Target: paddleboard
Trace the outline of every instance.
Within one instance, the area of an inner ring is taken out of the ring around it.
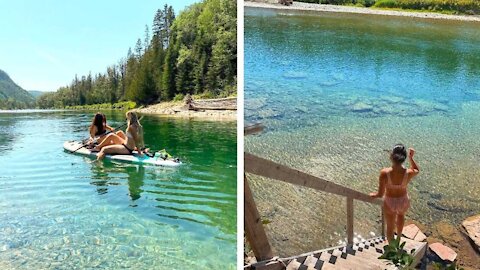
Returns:
[[[150,157],[144,154],[141,158],[135,150],[132,155],[106,155],[105,158],[114,161],[126,162],[131,163],[149,165],[171,167],[175,167],[179,166],[183,163],[177,159],[171,158],[164,159],[160,157]],[[82,142],[76,141],[66,141],[63,146],[66,151],[70,153],[74,152],[74,154],[88,156],[93,158],[97,157],[98,152],[93,152],[85,147],[80,148],[83,145]],[[76,151],[75,150],[81,148]]]

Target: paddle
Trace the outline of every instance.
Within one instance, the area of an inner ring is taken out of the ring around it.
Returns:
[[[103,135],[101,136],[104,136],[109,134],[127,125],[129,123],[124,123],[124,124],[107,132]],[[71,153],[74,153],[84,147],[91,143],[92,143],[92,142],[88,142],[84,144],[78,148],[73,151],[69,152]],[[96,138],[93,142],[96,142],[97,140]],[[84,139],[83,141],[85,141]]]

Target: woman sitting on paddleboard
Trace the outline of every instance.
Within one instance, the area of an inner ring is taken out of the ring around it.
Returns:
[[[419,168],[413,158],[415,151],[413,148],[409,148],[409,156],[410,168],[406,168],[402,165],[407,158],[407,152],[405,146],[402,144],[396,144],[390,154],[390,159],[392,163],[392,166],[381,170],[379,178],[379,185],[378,192],[374,193],[370,193],[370,196],[376,198],[384,198],[383,208],[387,225],[387,238],[390,243],[394,238],[394,233],[396,230],[397,238],[401,237],[404,224],[405,215],[410,205],[410,200],[407,191],[407,186],[411,179],[419,173]]]
[[[115,129],[106,124],[106,117],[104,114],[100,113],[96,113],[89,128],[90,137],[93,141],[94,139],[98,140],[108,132],[113,130]]]
[[[116,129],[110,126],[106,123],[107,120],[105,114],[101,113],[96,113],[89,128],[90,138],[90,145],[86,148],[91,148],[96,144],[104,140],[107,133],[112,132]],[[125,134],[123,131],[119,130],[119,131],[115,132],[115,134],[124,139],[126,138]],[[115,143],[110,143],[113,144]]]
[[[128,124],[126,129],[125,138],[113,133],[107,135],[103,141],[92,150],[95,151],[100,151],[97,157],[98,161],[104,158],[106,154],[132,154],[135,148],[137,149],[140,156],[143,154],[141,149],[143,148],[143,128],[139,122],[136,113],[132,112],[127,112],[126,115]]]

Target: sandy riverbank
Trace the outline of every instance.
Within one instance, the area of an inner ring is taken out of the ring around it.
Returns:
[[[325,12],[352,13],[357,14],[379,15],[390,16],[395,16],[417,18],[450,20],[461,21],[480,22],[480,16],[468,15],[451,15],[438,13],[418,11],[419,12],[411,11],[390,10],[359,7],[334,5],[316,4],[298,2],[294,2],[292,6],[287,6],[279,4],[261,2],[245,1],[243,6],[248,7],[264,8],[282,10],[312,11]]]
[[[237,111],[235,110],[213,110],[208,109],[194,110],[187,110],[184,101],[171,101],[169,102],[164,102],[157,104],[151,105],[147,107],[135,109],[133,110],[141,114],[155,115],[163,117],[170,117],[192,119],[204,120],[219,121],[236,121]],[[195,100],[200,103],[205,102],[228,100],[226,99],[218,99],[214,100]],[[235,103],[236,107],[236,99],[227,99]]]

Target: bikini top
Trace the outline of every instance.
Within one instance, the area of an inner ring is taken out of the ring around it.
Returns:
[[[387,182],[386,187],[391,190],[406,190],[408,182],[407,183],[408,177],[408,169],[406,169],[404,175],[403,180],[402,178],[402,183],[398,185],[391,182],[390,171],[387,174]]]

